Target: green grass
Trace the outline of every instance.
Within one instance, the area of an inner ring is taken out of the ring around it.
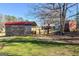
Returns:
[[[31,39],[33,38],[29,36],[27,37],[17,37],[13,39],[9,40],[8,39],[6,40],[0,40],[0,44],[4,43],[6,45],[1,49],[0,50],[0,55],[7,56],[62,56],[64,55],[69,56],[73,56],[71,55],[76,56],[74,55],[78,56],[79,56],[79,45],[70,45],[58,43],[54,43],[53,41],[53,43],[49,42],[45,42],[37,41],[33,39]]]

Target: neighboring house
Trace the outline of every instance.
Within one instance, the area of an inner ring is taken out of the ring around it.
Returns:
[[[43,31],[44,29],[45,34],[50,34],[52,29],[52,24],[44,24],[42,27]]]
[[[32,22],[32,34],[36,34],[36,30],[37,26],[36,22]]]
[[[37,22],[32,22],[32,34],[37,34],[35,35],[39,34],[37,35],[41,34],[45,34],[46,33],[45,30],[41,29],[43,28],[39,26],[35,23]]]
[[[77,31],[77,24],[76,20],[68,20],[70,21],[66,21],[65,26],[65,30],[66,32],[71,31]]]
[[[11,36],[20,35],[31,35],[32,22],[6,22],[5,25],[5,32],[7,36]]]

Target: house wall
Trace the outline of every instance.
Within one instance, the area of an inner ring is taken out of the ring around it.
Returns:
[[[11,36],[20,35],[24,35],[31,34],[31,25],[27,26],[29,25],[7,25],[5,26],[6,28],[6,35],[13,35]]]
[[[25,25],[24,35],[31,35],[32,33],[31,28],[33,27],[30,25],[26,26]]]

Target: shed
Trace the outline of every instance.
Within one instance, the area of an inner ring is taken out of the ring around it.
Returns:
[[[32,22],[6,22],[5,24],[5,28],[6,36],[20,36],[23,35],[21,36],[27,35],[31,35],[31,32]]]

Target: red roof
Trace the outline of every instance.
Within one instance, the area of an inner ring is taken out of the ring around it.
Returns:
[[[5,25],[32,25],[32,22],[6,22]]]

